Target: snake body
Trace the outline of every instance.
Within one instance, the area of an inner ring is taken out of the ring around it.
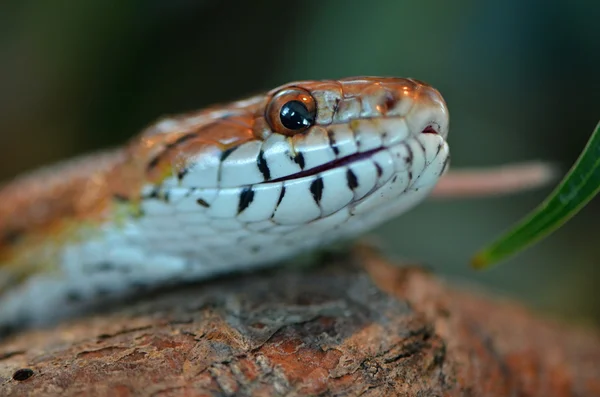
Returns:
[[[341,80],[293,82],[251,98],[157,121],[122,148],[74,160],[38,171],[7,184],[0,191],[0,326],[44,324],[87,307],[98,300],[121,297],[139,289],[193,280],[268,265],[341,239],[352,238],[413,207],[428,195],[446,168],[449,159],[447,107],[438,91],[416,79],[361,77]]]

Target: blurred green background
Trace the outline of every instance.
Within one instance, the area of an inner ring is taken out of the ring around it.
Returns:
[[[120,144],[161,115],[196,109],[215,102],[228,101],[293,80],[331,78],[358,75],[410,76],[429,82],[441,91],[450,107],[453,167],[486,166],[532,159],[555,161],[566,172],[584,145],[600,115],[600,34],[597,28],[600,3],[588,0],[529,2],[517,0],[493,1],[444,0],[416,1],[223,1],[173,0],[117,1],[113,0],[57,1],[3,1],[0,9],[0,179],[4,181],[21,172],[80,153]],[[565,227],[540,244],[491,271],[475,272],[467,266],[471,254],[531,210],[552,188],[503,198],[430,202],[376,230],[394,257],[421,261],[446,277],[484,287],[526,301],[529,305],[552,316],[600,324],[600,226],[600,204],[597,199]]]

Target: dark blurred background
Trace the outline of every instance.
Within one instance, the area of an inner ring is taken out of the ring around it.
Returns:
[[[429,82],[441,91],[450,107],[453,167],[486,166],[532,159],[550,160],[566,171],[578,156],[600,115],[600,34],[597,26],[600,3],[587,0],[530,2],[518,0],[490,1],[447,0],[411,1],[269,1],[163,0],[126,1],[106,0],[65,1],[3,1],[0,9],[0,181],[4,181],[21,172],[77,154],[120,144],[161,115],[193,110],[215,102],[228,101],[293,80],[332,78],[357,75],[410,76]],[[532,307],[553,316],[600,324],[600,225],[600,203],[596,200],[557,233],[525,253],[487,272],[476,272],[467,267],[470,255],[529,211],[549,193],[550,188],[504,198],[430,202],[376,230],[394,257],[423,261],[444,276],[525,301]]]

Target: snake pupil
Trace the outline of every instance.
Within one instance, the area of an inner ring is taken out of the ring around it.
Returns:
[[[281,108],[280,113],[281,124],[286,128],[293,130],[297,130],[309,127],[314,121],[314,117],[303,103],[297,100],[286,102]]]

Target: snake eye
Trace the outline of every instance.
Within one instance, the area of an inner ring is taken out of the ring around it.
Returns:
[[[311,94],[305,90],[298,88],[289,88],[281,91],[274,95],[267,107],[265,117],[274,133],[275,132],[290,136],[304,131],[315,123],[316,115],[316,106],[315,101]]]

